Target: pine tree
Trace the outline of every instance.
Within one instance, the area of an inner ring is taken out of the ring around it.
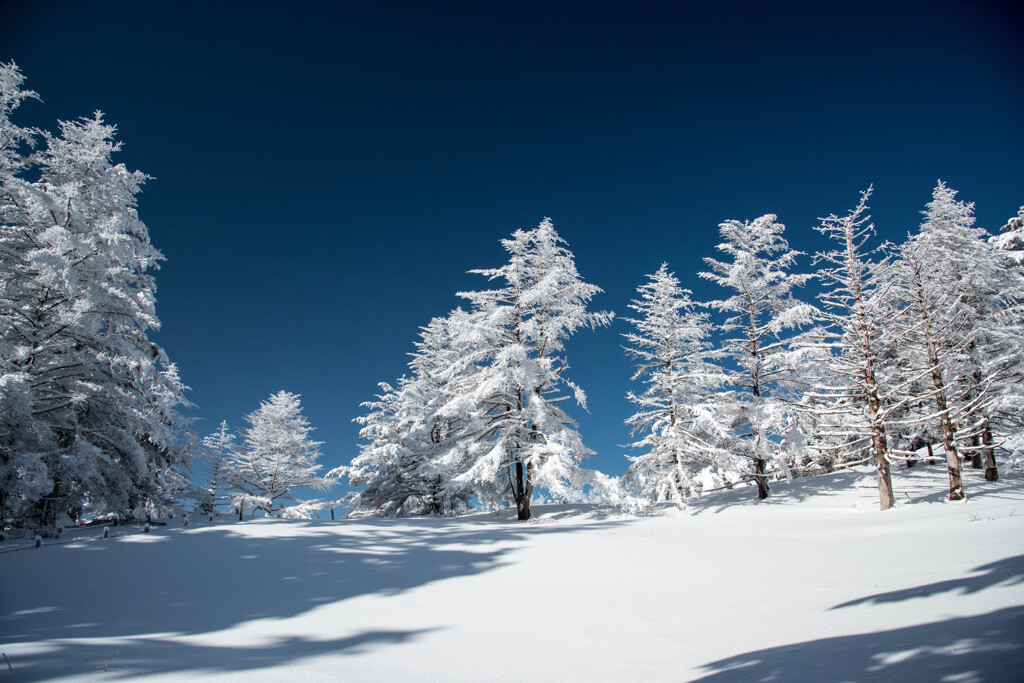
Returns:
[[[346,474],[353,487],[364,486],[353,501],[353,510],[384,515],[438,514],[466,509],[473,494],[456,480],[472,465],[474,451],[481,447],[475,437],[481,431],[476,425],[477,407],[461,399],[467,392],[466,378],[475,370],[473,349],[465,343],[468,336],[461,333],[469,323],[469,316],[458,308],[446,317],[434,319],[423,329],[410,365],[413,375],[401,378],[395,387],[383,382],[377,400],[363,404],[370,413],[355,420],[363,426],[359,434],[366,442],[350,466],[331,471],[336,475]]]
[[[561,393],[565,388],[573,392],[578,403],[585,408],[586,395],[567,378],[568,362],[564,355],[564,343],[578,328],[604,326],[611,322],[613,313],[587,311],[590,300],[602,290],[579,277],[572,254],[547,218],[531,231],[518,230],[501,244],[509,254],[509,263],[499,268],[470,271],[504,283],[497,289],[460,293],[472,303],[472,322],[463,332],[470,336],[466,343],[476,349],[480,360],[463,401],[479,407],[482,429],[474,438],[488,447],[459,479],[483,496],[495,494],[515,503],[519,520],[529,519],[531,498],[536,486],[559,498],[573,495],[593,480],[579,467],[580,460],[592,453],[583,443],[574,422],[557,404],[569,397]]]
[[[827,420],[823,428],[837,435],[837,446],[856,460],[867,452],[876,468],[880,510],[890,509],[894,503],[890,471],[890,437],[887,433],[893,409],[901,404],[886,380],[885,365],[888,350],[883,332],[888,313],[883,298],[886,283],[891,275],[890,259],[882,253],[880,258],[872,263],[871,256],[878,256],[882,249],[866,250],[864,245],[875,233],[867,212],[867,203],[872,191],[864,191],[856,208],[842,218],[834,215],[822,219],[816,230],[834,240],[837,248],[831,251],[818,253],[814,259],[823,285],[818,316],[827,326],[821,343],[837,352],[829,357],[827,378],[816,390],[823,403],[817,410]]]
[[[244,419],[251,425],[241,431],[242,443],[234,452],[228,463],[231,482],[237,492],[240,517],[246,503],[271,514],[281,511],[284,501],[297,501],[291,490],[301,486],[323,491],[333,485],[333,480],[317,475],[322,466],[316,463],[321,442],[311,441],[310,434],[313,429],[301,412],[300,396],[280,390]]]
[[[639,411],[626,420],[635,435],[643,432],[644,438],[632,444],[634,448],[648,449],[644,454],[630,458],[631,464],[623,478],[628,488],[655,502],[670,501],[681,507],[689,497],[732,479],[738,469],[736,460],[724,446],[729,440],[728,427],[722,423],[721,390],[726,381],[725,373],[710,360],[712,345],[709,339],[712,329],[708,314],[697,311],[689,290],[683,288],[665,263],[638,290],[640,297],[629,305],[640,317],[624,319],[635,327],[636,332],[623,334],[629,345],[625,349],[638,365],[632,380],[643,380],[647,388],[640,394],[628,393],[629,400],[638,406]]]
[[[735,292],[729,298],[712,302],[712,306],[729,315],[720,329],[726,336],[722,353],[736,365],[728,371],[730,384],[735,388],[732,407],[732,429],[742,437],[741,454],[753,463],[759,498],[768,497],[768,465],[773,462],[787,470],[787,455],[779,442],[791,436],[796,417],[786,396],[786,381],[793,379],[800,350],[791,344],[792,330],[811,321],[813,307],[794,298],[793,289],[806,283],[811,276],[789,272],[800,252],[791,249],[782,235],[785,226],[776,222],[776,216],[769,214],[749,222],[727,221],[719,225],[723,242],[716,248],[731,258],[729,262],[704,258],[712,270],[699,275]]]
[[[5,468],[18,459],[15,469],[32,482],[33,497],[26,497],[24,485],[3,494],[5,513],[25,516],[32,525],[52,526],[65,519],[76,522],[87,508],[93,514],[142,515],[163,512],[172,502],[168,494],[185,488],[186,453],[179,440],[185,424],[177,409],[186,404],[182,382],[163,350],[148,341],[148,331],[158,328],[152,272],[164,257],[149,243],[148,230],[137,214],[136,197],[147,177],[110,161],[120,146],[99,112],[93,118],[61,123],[61,136],[43,134],[46,148],[29,158],[4,157],[2,234],[0,238],[0,333],[3,339],[3,372],[10,380],[3,400],[11,403],[4,439],[15,445],[4,455]],[[6,65],[3,85],[16,91],[4,95],[5,107],[24,99],[14,65]],[[15,130],[10,140],[24,140],[27,132]]]
[[[925,211],[921,229],[901,247],[898,275],[892,291],[905,313],[899,320],[901,341],[899,348],[908,387],[917,387],[917,393],[930,407],[922,416],[937,426],[946,451],[951,501],[964,498],[960,458],[962,453],[978,454],[978,467],[983,453],[991,478],[997,476],[992,445],[991,424],[995,407],[993,388],[1007,370],[1018,363],[1016,349],[1018,343],[1007,339],[1005,311],[1014,287],[1010,271],[1001,265],[985,231],[974,227],[973,205],[955,200],[956,192],[940,181]]]
[[[234,445],[235,436],[228,429],[227,421],[223,419],[217,431],[205,437],[202,441],[202,447],[206,454],[208,463],[207,480],[205,485],[197,488],[194,494],[199,502],[198,513],[205,515],[213,515],[218,506],[227,502],[229,498],[226,494],[227,466],[234,452]]]

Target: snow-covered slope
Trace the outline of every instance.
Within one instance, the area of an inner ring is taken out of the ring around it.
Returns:
[[[99,680],[201,678],[215,680],[474,681],[793,680],[1020,680],[1024,668],[1024,482],[1019,475],[991,485],[967,470],[967,502],[946,503],[944,467],[935,465],[896,474],[897,508],[880,513],[871,475],[852,472],[773,485],[773,498],[754,503],[751,488],[710,495],[687,510],[661,509],[640,519],[597,508],[541,506],[533,523],[517,523],[507,514],[438,519],[313,522],[269,520],[168,527],[102,539],[98,530],[69,542],[19,550],[11,539],[0,545],[0,647],[0,680],[69,679]]]

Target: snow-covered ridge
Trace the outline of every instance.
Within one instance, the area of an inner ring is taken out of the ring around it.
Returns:
[[[59,544],[0,555],[0,649],[11,663],[0,662],[6,680],[143,679],[441,681],[514,680],[910,680],[1013,680],[1024,664],[1024,481],[1015,473],[993,484],[967,469],[968,500],[949,502],[944,466],[920,466],[894,474],[896,507],[879,513],[873,472],[853,471],[776,484],[771,498],[754,502],[749,488],[706,495],[684,510],[658,506],[641,518],[598,506],[537,506],[532,522],[515,522],[513,512],[436,518],[317,521],[267,519],[211,523],[196,519],[128,534],[120,526],[105,540],[97,529]]]

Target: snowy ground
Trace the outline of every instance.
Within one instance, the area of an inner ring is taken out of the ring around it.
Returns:
[[[712,494],[687,511],[662,510],[636,519],[592,508],[543,506],[532,524],[487,514],[455,519],[315,522],[268,520],[169,527],[100,539],[100,529],[68,542],[24,550],[12,539],[0,544],[0,649],[0,681],[164,679],[347,681],[607,681],[708,679],[718,681],[1021,680],[1024,670],[1024,479],[1018,476],[987,485],[976,471],[966,471],[967,502],[946,503],[944,466],[918,467],[895,476],[898,508],[880,514],[871,476],[852,472],[773,485],[773,498],[753,503],[750,489]]]

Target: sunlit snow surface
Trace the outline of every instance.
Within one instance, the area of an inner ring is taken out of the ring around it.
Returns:
[[[987,485],[978,471],[966,471],[967,502],[945,502],[943,464],[896,474],[897,509],[880,514],[872,475],[852,472],[773,485],[773,498],[755,503],[751,488],[708,495],[687,510],[661,509],[640,518],[592,507],[539,507],[534,523],[517,523],[507,514],[440,519],[315,522],[263,520],[182,525],[178,519],[145,535],[115,527],[107,540],[98,529],[36,550],[12,538],[0,544],[0,649],[0,680],[118,680],[157,679],[347,681],[675,681],[705,678],[717,681],[953,681],[1020,680],[1024,667],[1024,478],[1018,475]]]

